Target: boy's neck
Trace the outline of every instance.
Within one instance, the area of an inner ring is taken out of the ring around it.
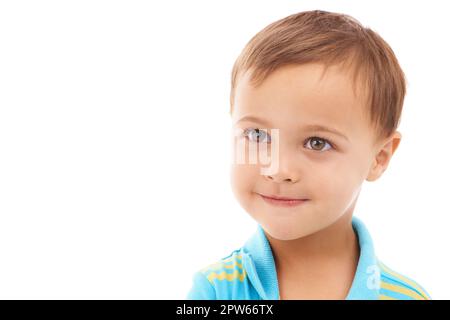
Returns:
[[[352,221],[352,211],[351,209],[341,217],[334,223],[326,228],[302,238],[291,240],[279,240],[273,238],[265,232],[267,238],[270,244],[276,265],[277,269],[281,268],[285,271],[290,270],[312,269],[319,270],[332,264],[343,260],[352,261],[357,264],[359,257],[359,245],[357,236],[353,230]]]

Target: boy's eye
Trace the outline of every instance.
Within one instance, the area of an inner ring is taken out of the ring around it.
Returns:
[[[325,139],[318,137],[312,137],[307,140],[307,141],[311,141],[310,146],[311,144],[311,149],[316,151],[324,151],[328,150],[332,148],[331,144]],[[323,146],[328,144],[329,148],[324,150],[323,150]],[[308,146],[308,143],[307,144]]]
[[[246,138],[252,142],[260,143],[261,142],[271,143],[271,139],[269,134],[265,131],[261,129],[255,128],[246,128],[243,134]],[[333,148],[332,144],[326,139],[319,137],[315,136],[308,139],[306,145],[311,145],[310,149],[316,151],[326,151]],[[328,145],[328,148],[325,147]]]
[[[266,131],[256,128],[249,128],[244,130],[244,136],[248,138],[250,141],[259,143],[262,142],[270,143],[271,141],[270,137]]]

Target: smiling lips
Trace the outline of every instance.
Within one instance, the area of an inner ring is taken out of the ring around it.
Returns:
[[[263,199],[263,200],[272,205],[286,207],[291,207],[300,205],[309,200],[307,199],[287,198],[288,197],[272,196],[273,195],[268,196],[260,194],[259,194]]]

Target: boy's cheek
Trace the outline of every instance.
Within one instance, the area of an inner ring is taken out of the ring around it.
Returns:
[[[258,166],[252,165],[233,165],[231,168],[231,180],[232,186],[242,191],[249,188],[255,184],[258,178],[259,170]]]
[[[258,186],[258,179],[261,179],[258,168],[251,167],[242,165],[233,166],[231,172],[231,187],[234,194],[240,203],[244,206],[248,205],[252,200],[255,195],[254,192],[257,192]]]

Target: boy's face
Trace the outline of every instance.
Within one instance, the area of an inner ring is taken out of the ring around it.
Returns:
[[[388,139],[375,143],[374,133],[364,113],[366,108],[362,102],[363,97],[354,95],[351,78],[337,66],[330,67],[321,80],[323,67],[320,63],[282,67],[274,72],[257,88],[251,87],[247,72],[238,81],[235,92],[234,107],[232,115],[233,131],[242,133],[240,137],[235,138],[235,142],[244,143],[245,163],[233,161],[231,173],[232,191],[241,205],[272,237],[282,240],[289,240],[303,237],[330,226],[346,213],[351,215],[364,180],[374,181],[383,173],[402,136],[397,132]],[[250,149],[268,142],[267,153],[270,159],[277,162],[275,171],[261,171],[262,167],[269,167],[268,163],[259,160],[255,163],[248,163]],[[260,194],[299,199],[309,199],[296,206],[282,206],[269,203],[262,198]],[[318,130],[312,130],[307,126],[318,125],[334,129],[343,135]],[[260,119],[242,119],[245,117],[252,117]]]

